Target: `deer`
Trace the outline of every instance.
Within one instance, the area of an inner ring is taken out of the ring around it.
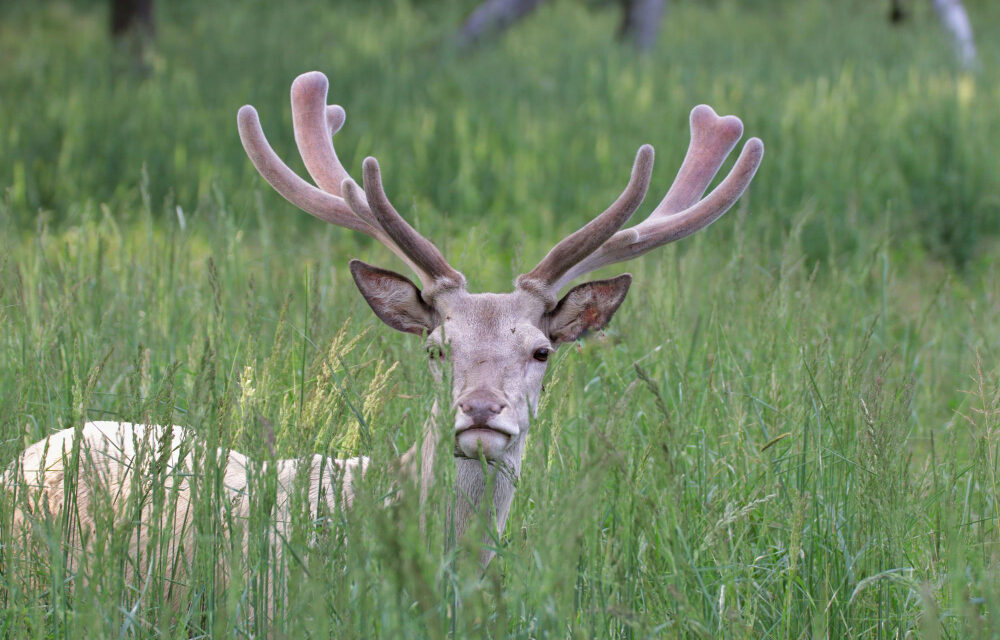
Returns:
[[[443,367],[450,367],[451,408],[442,428],[436,401],[424,426],[424,437],[394,462],[419,483],[422,500],[438,461],[435,437],[453,438],[454,513],[448,515],[458,540],[474,516],[488,510],[491,528],[503,535],[551,355],[560,347],[606,327],[629,293],[631,274],[579,283],[560,296],[560,292],[579,277],[609,265],[625,262],[705,228],[726,213],[747,189],[761,162],[764,148],[758,137],[748,139],[729,173],[707,196],[707,188],[743,134],[743,124],[737,116],[720,116],[708,105],[697,105],[690,113],[691,142],[671,188],[643,221],[624,227],[644,201],[653,170],[654,149],[647,144],[638,148],[628,181],[620,196],[604,211],[556,244],[533,269],[515,278],[512,292],[469,293],[465,276],[448,263],[441,251],[401,216],[384,191],[379,162],[371,156],[363,160],[361,186],[351,178],[336,154],[333,138],[347,120],[342,106],[326,104],[329,84],[325,75],[315,70],[298,76],[290,86],[294,139],[313,185],[290,169],[267,142],[256,108],[247,104],[238,110],[238,131],[247,156],[264,180],[294,206],[327,223],[368,235],[393,253],[415,274],[420,286],[402,274],[354,259],[349,262],[350,274],[364,299],[381,322],[398,331],[415,335],[426,342],[432,376],[441,381]],[[192,436],[183,428],[115,422],[92,422],[56,433],[28,447],[6,471],[3,486],[38,496],[35,505],[56,514],[68,498],[62,493],[67,454],[79,442],[86,450],[87,479],[78,483],[75,503],[81,508],[104,493],[127,497],[130,474],[138,473],[136,441],[148,442],[166,463],[165,478],[174,470],[189,467],[190,452],[179,446]],[[315,455],[303,460],[277,460],[279,521],[296,474],[306,465],[311,503],[350,506],[360,480],[373,462],[364,457],[338,460]],[[236,451],[220,452],[225,490],[237,501],[247,487],[249,459]],[[485,569],[496,553],[484,544],[479,559]],[[186,500],[184,478],[178,478],[180,497]],[[29,516],[20,508],[15,519]]]

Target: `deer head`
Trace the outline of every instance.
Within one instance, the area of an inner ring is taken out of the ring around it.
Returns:
[[[518,472],[530,421],[537,404],[549,356],[558,346],[604,327],[624,300],[631,282],[630,274],[576,285],[560,298],[558,293],[573,280],[605,265],[625,261],[700,230],[723,215],[747,188],[761,160],[764,146],[758,138],[749,139],[729,175],[704,199],[705,190],[741,136],[743,123],[734,116],[719,117],[708,105],[694,107],[690,118],[692,137],[686,157],[669,192],[643,222],[621,230],[645,198],[653,166],[653,148],[647,144],[639,148],[626,189],[608,209],[556,245],[533,270],[517,278],[513,292],[472,294],[466,290],[466,278],[449,264],[440,251],[402,218],[385,195],[378,162],[370,156],[364,160],[362,187],[352,180],[338,159],[331,140],[346,120],[343,108],[326,104],[328,81],[321,72],[300,75],[292,84],[291,99],[295,139],[306,167],[317,186],[307,183],[284,164],[270,147],[262,131],[256,110],[247,104],[238,113],[239,130],[245,150],[261,175],[287,200],[321,220],[373,236],[408,265],[420,281],[421,289],[403,275],[353,260],[349,268],[358,287],[375,314],[393,329],[424,337],[433,365],[452,367],[455,456],[479,470],[479,456]],[[498,504],[500,528],[507,512]],[[447,363],[437,362],[447,352]]]

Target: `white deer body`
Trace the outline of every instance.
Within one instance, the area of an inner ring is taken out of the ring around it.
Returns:
[[[178,533],[175,548],[193,549],[189,539],[193,531],[190,478],[198,471],[194,460],[200,442],[191,432],[180,426],[154,426],[112,421],[87,422],[79,432],[78,462],[73,469],[73,513],[79,521],[80,535],[85,539],[98,517],[98,510],[109,509],[119,518],[124,517],[127,505],[144,505],[136,528],[138,548],[145,548],[154,527],[163,528],[164,522],[154,522],[154,507],[149,499],[132,495],[136,491],[150,492],[149,481],[157,481],[176,502],[169,528]],[[55,517],[66,507],[67,468],[73,459],[77,431],[71,428],[62,430],[27,447],[0,478],[0,485],[16,495],[14,531],[27,524],[27,517]],[[355,484],[367,468],[369,459],[362,457],[341,460],[316,455],[306,458],[263,462],[258,472],[266,475],[273,463],[276,483],[273,526],[276,540],[286,536],[291,522],[290,507],[294,493],[299,490],[304,465],[308,465],[305,497],[314,517],[335,512],[339,499],[349,506],[353,500]],[[222,485],[226,500],[232,508],[228,515],[238,521],[248,518],[251,462],[242,452],[219,449],[215,458],[222,467]]]
[[[577,277],[604,266],[629,259],[702,229],[726,212],[749,185],[764,152],[760,139],[749,139],[729,175],[706,197],[703,193],[742,134],[742,123],[733,116],[719,117],[707,106],[696,107],[691,114],[692,141],[674,184],[653,212],[639,224],[622,229],[644,198],[652,172],[653,152],[647,144],[639,149],[627,188],[607,210],[557,244],[533,270],[517,278],[513,292],[469,294],[463,276],[448,263],[438,249],[409,225],[391,205],[382,187],[380,169],[374,158],[365,159],[363,189],[351,179],[337,157],[330,138],[344,124],[344,109],[326,104],[327,79],[317,71],[302,75],[292,84],[292,108],[296,142],[307,169],[319,188],[300,178],[277,157],[264,136],[256,111],[248,105],[239,110],[238,124],[245,149],[262,176],[289,201],[326,222],[368,234],[386,246],[419,276],[423,290],[401,275],[354,260],[349,264],[357,286],[377,316],[394,329],[423,336],[431,353],[431,369],[440,380],[440,366],[451,368],[454,452],[456,505],[451,522],[459,536],[472,516],[488,507],[499,534],[504,529],[550,353],[559,346],[605,326],[626,296],[632,278],[628,274],[578,285],[559,298],[560,291]],[[78,483],[77,504],[88,504],[95,492],[120,492],[130,472],[131,439],[154,435],[154,440],[185,435],[182,429],[111,423],[88,423],[80,433],[92,450],[121,452],[103,458],[104,469],[91,481]],[[20,461],[26,486],[45,492],[48,509],[56,512],[61,505],[61,450],[70,450],[71,429],[50,437],[46,455],[44,441],[27,448]],[[312,466],[309,489],[312,505],[339,499],[350,504],[356,482],[368,462],[362,458],[340,461],[315,456],[307,460]],[[409,450],[400,460],[403,469],[415,474],[418,454],[423,465],[421,495],[426,495],[428,472],[436,463],[433,442],[444,433],[429,433],[425,424],[424,447]],[[247,458],[233,451],[217,457],[225,462],[225,489],[237,501],[247,486]],[[281,497],[287,498],[302,461],[277,461]],[[178,469],[188,464],[186,456],[172,452],[168,463]],[[480,557],[487,563],[493,552],[484,551]],[[283,518],[280,504],[275,518]]]

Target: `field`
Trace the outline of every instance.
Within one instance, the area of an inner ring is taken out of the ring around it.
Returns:
[[[435,394],[421,340],[383,327],[358,294],[346,266],[352,256],[402,272],[402,264],[368,238],[315,221],[285,202],[258,177],[239,144],[234,114],[244,102],[256,105],[273,146],[298,170],[287,95],[296,74],[318,68],[331,78],[331,99],[348,111],[336,148],[356,178],[364,155],[379,157],[390,197],[411,222],[439,245],[476,291],[504,290],[561,238],[607,207],[624,186],[636,147],[648,141],[657,148],[657,165],[644,216],[668,187],[688,145],[687,114],[699,102],[739,116],[768,149],[754,184],[732,211],[704,232],[604,274],[633,273],[633,289],[606,332],[554,355],[508,525],[485,576],[467,546],[449,546],[441,515],[452,495],[449,463],[423,508],[410,498],[383,509],[392,479],[376,468],[354,508],[323,524],[300,517],[279,564],[265,541],[266,498],[257,510],[248,553],[222,532],[226,508],[209,452],[198,486],[197,545],[191,566],[163,564],[139,581],[126,580],[132,550],[123,521],[80,566],[67,562],[68,513],[38,528],[50,552],[19,558],[10,533],[11,499],[0,503],[0,637],[670,638],[981,638],[1000,636],[1000,162],[1000,8],[967,0],[983,59],[978,74],[962,75],[926,2],[903,27],[890,27],[881,1],[672,2],[658,48],[645,58],[616,45],[616,7],[560,0],[478,52],[456,52],[447,37],[472,2],[223,2],[160,2],[158,41],[147,74],[123,69],[105,33],[105,3],[5,2],[0,13],[0,466],[49,432],[103,418],[181,424],[207,442],[267,459],[270,432],[278,456],[332,455],[391,460],[416,440]]]

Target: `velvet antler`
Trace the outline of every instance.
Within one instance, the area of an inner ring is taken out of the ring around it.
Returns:
[[[364,163],[364,194],[354,183],[338,158],[331,139],[344,123],[346,114],[340,106],[326,104],[329,82],[324,74],[315,71],[299,75],[292,84],[291,97],[294,133],[297,146],[308,171],[318,187],[309,184],[288,167],[272,149],[263,132],[257,112],[251,105],[244,105],[238,112],[238,126],[243,145],[252,162],[265,180],[290,202],[310,214],[329,223],[364,233],[378,240],[408,265],[422,282],[425,292],[466,285],[464,277],[447,262],[439,250],[405,221],[393,207],[384,192],[377,161],[369,156]]]
[[[632,259],[655,248],[687,236],[707,226],[723,215],[738,199],[749,185],[762,159],[763,143],[757,137],[748,140],[730,173],[706,198],[701,196],[743,133],[743,123],[734,116],[719,117],[711,107],[699,104],[690,114],[691,140],[685,159],[671,187],[663,199],[646,219],[633,227],[618,231],[640,202],[625,215],[624,210],[609,215],[631,190],[640,166],[647,162],[651,171],[652,150],[647,144],[640,149],[633,172],[633,180],[619,201],[589,224],[560,242],[532,271],[519,277],[518,286],[542,293],[550,300],[554,300],[560,289],[576,278],[607,265]]]

